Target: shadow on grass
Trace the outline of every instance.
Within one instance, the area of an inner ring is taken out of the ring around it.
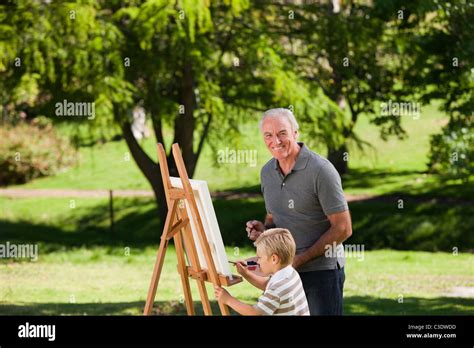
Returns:
[[[241,187],[233,187],[225,190],[225,191],[229,191],[237,193],[250,193],[261,194],[261,187],[259,183],[258,185],[254,185]],[[221,191],[216,191],[219,192]]]
[[[145,305],[145,301],[135,301],[131,302],[103,303],[28,303],[14,304],[0,303],[0,314],[5,315],[141,315]],[[158,315],[185,315],[186,311],[185,306],[175,301],[163,302],[155,302],[153,314]]]
[[[345,243],[350,244],[363,244],[369,250],[384,248],[390,248],[398,250],[415,250],[452,252],[454,246],[463,251],[469,251],[474,249],[474,235],[471,231],[474,226],[474,205],[439,204],[436,200],[422,201],[410,200],[403,197],[402,207],[396,196],[385,200],[377,198],[349,203],[353,226],[353,235]]]
[[[449,297],[427,298],[407,297],[403,298],[403,303],[399,303],[397,299],[378,298],[367,296],[354,296],[345,298],[344,309],[344,313],[348,315],[474,315],[474,298],[459,298]]]
[[[99,204],[86,208],[76,208],[72,214],[68,209],[67,214],[53,216],[52,224],[35,222],[23,220],[0,220],[0,243],[7,241],[20,244],[40,243],[43,253],[77,247],[121,247],[125,245],[138,249],[152,245],[158,246],[162,232],[155,204],[153,200],[121,198],[115,200],[115,211],[116,215],[113,232],[110,228],[108,203]],[[245,226],[246,221],[263,216],[265,209],[262,199],[231,200],[220,199],[213,202],[225,245],[232,246],[237,246],[251,245],[247,237]]]
[[[472,191],[472,185],[464,187],[459,184],[445,184],[436,188],[430,187],[424,194],[412,195],[408,192],[398,195],[393,193],[350,203],[354,233],[348,243],[363,243],[367,250],[382,248],[391,248],[401,250],[451,251],[454,245],[461,251],[474,249],[474,236],[471,232],[474,227],[474,206],[472,199],[462,195]],[[16,219],[0,220],[0,243],[7,241],[21,244],[40,243],[43,253],[77,247],[120,247],[127,246],[139,249],[149,246],[158,246],[162,232],[154,199],[136,198],[114,198],[115,220],[113,232],[110,228],[109,206],[107,200],[102,200],[96,204],[74,209],[65,208],[59,212],[51,212],[51,223],[40,218],[41,212],[31,222],[15,215]],[[252,246],[245,231],[245,222],[254,219],[262,219],[266,213],[262,197],[236,199],[214,199],[214,206],[224,242],[226,246]],[[348,183],[354,187],[363,187],[392,180],[401,180],[393,177],[399,174],[409,177],[420,172],[409,171],[393,173],[372,170],[360,172],[353,170]],[[462,199],[452,202],[445,198],[436,199],[430,198],[434,193]],[[259,185],[245,188],[240,188],[241,192],[260,190]],[[403,208],[399,208],[399,199],[403,199]],[[30,209],[35,209],[32,201]],[[427,182],[427,187],[433,183]]]
[[[349,173],[343,176],[343,184],[346,189],[367,189],[383,187],[383,192],[379,192],[383,196],[389,196],[401,195],[424,200],[432,198],[437,198],[444,202],[446,199],[455,200],[458,202],[472,202],[472,197],[474,197],[474,185],[471,183],[464,183],[460,180],[447,180],[440,176],[421,171],[394,171],[370,169],[350,169]],[[417,184],[416,180],[420,180]]]
[[[471,232],[474,227],[474,205],[464,204],[441,204],[434,200],[420,201],[403,198],[403,209],[399,208],[399,197],[387,197],[383,199],[379,197],[349,203],[353,224],[353,235],[346,243],[353,244],[364,244],[366,250],[389,248],[399,250],[452,251],[455,245],[460,251],[468,251],[474,249],[474,236]],[[0,243],[7,241],[20,244],[39,243],[43,253],[78,247],[123,247],[124,245],[138,249],[159,245],[161,230],[154,204],[143,205],[132,200],[116,209],[122,212],[115,222],[114,233],[108,227],[108,209],[106,204],[96,206],[92,209],[82,211],[68,217],[63,216],[64,228],[56,221],[51,225],[44,223],[36,223],[22,220],[18,221],[0,220]],[[265,212],[263,199],[215,200],[214,206],[225,246],[251,247],[252,243],[248,240],[245,228],[245,221],[262,218]]]
[[[0,303],[0,315],[142,315],[145,304],[145,301],[135,301],[131,302],[105,303],[82,303],[78,304],[64,303],[30,303],[14,304]],[[187,314],[185,305],[176,301],[156,301],[153,308],[152,315],[185,315]],[[201,302],[194,302],[194,306],[196,315],[204,315]],[[211,300],[211,306],[213,314],[220,314],[220,310],[217,302]]]
[[[399,183],[402,177],[410,176],[415,175],[421,175],[424,173],[420,171],[398,171],[394,172],[386,170],[370,169],[350,169],[348,173],[343,176],[342,179],[344,187],[351,188],[370,188],[382,185],[393,184]]]
[[[46,253],[70,248],[79,247],[110,246],[118,245],[122,242],[105,236],[106,232],[98,229],[91,229],[73,232],[64,230],[60,228],[48,225],[29,223],[25,221],[12,222],[8,221],[0,221],[1,238],[0,242],[8,241],[12,244],[38,244],[42,245],[41,250]]]
[[[151,245],[159,245],[161,230],[157,211],[153,201],[141,199],[133,199],[115,198],[114,203],[116,216],[112,230],[110,226],[110,217],[108,203],[104,201],[95,205],[84,208],[69,209],[59,212],[52,216],[51,223],[30,221],[19,218],[15,220],[0,220],[0,242],[8,241],[21,244],[37,243],[42,245],[42,251],[47,253],[52,251],[84,246],[89,247],[105,246],[116,247],[125,245],[139,249]]]
[[[379,169],[363,169],[358,168],[350,170],[348,174],[344,175],[342,180],[344,188],[350,191],[351,189],[362,190],[366,189],[370,192],[377,192],[377,196],[381,199],[397,196],[402,196],[418,200],[436,199],[441,203],[473,203],[472,197],[474,197],[474,185],[471,183],[464,183],[460,180],[448,180],[438,175],[432,174],[422,171],[412,171],[408,170],[394,171]],[[226,192],[231,192],[238,196],[238,194],[256,194],[261,195],[261,185],[252,185],[250,186],[229,188]],[[217,194],[221,194],[225,192],[217,192]]]
[[[379,298],[367,296],[345,297],[344,315],[474,315],[474,298],[453,298],[449,297],[431,298],[416,298],[410,297],[404,298],[404,303],[398,303],[396,299]],[[30,303],[14,304],[0,303],[0,314],[5,315],[141,315],[144,307],[144,301],[133,301],[135,302],[71,304],[67,303]],[[186,315],[185,305],[174,301],[164,302],[155,302],[153,315]],[[194,302],[196,315],[204,315],[200,302]],[[211,305],[213,313],[219,315],[220,311],[216,302],[212,300]]]

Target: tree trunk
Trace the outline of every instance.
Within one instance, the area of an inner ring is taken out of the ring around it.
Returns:
[[[189,177],[192,178],[195,172],[198,156],[200,151],[194,153],[194,136],[195,124],[194,111],[196,108],[196,100],[194,90],[194,79],[191,62],[184,63],[182,74],[183,72],[179,97],[180,106],[184,107],[175,120],[174,129],[174,139],[173,143],[179,143],[187,172]],[[158,213],[162,227],[167,213],[167,208],[159,165],[152,160],[144,151],[134,137],[130,127],[130,123],[127,120],[122,127],[122,132],[132,155],[140,170],[145,176],[152,187],[155,195],[158,206]],[[178,176],[177,169],[171,152],[167,157],[169,172],[171,176]],[[158,132],[157,139],[162,139],[161,126],[158,119],[152,118],[154,125],[154,131]],[[207,136],[205,131],[203,137]]]
[[[132,156],[139,168],[150,184],[154,192],[157,204],[158,214],[160,221],[160,225],[163,226],[166,218],[167,210],[166,198],[164,194],[164,190],[159,165],[152,160],[141,147],[135,138],[131,130],[131,126],[129,122],[125,122],[122,127],[122,132]],[[159,236],[161,236],[161,232],[159,232]]]
[[[336,149],[331,147],[328,147],[328,159],[335,167],[341,176],[347,173],[348,173],[348,161],[349,157],[348,156],[348,152],[346,144],[343,144],[343,145]]]
[[[197,161],[197,157],[194,151],[194,136],[195,124],[194,111],[196,108],[196,98],[194,90],[194,78],[191,63],[188,62],[183,65],[183,76],[179,96],[180,107],[183,107],[175,121],[174,132],[174,142],[179,143],[182,151],[183,160],[184,160],[189,177],[191,178],[194,173]],[[170,168],[170,173],[176,174],[178,173],[172,173],[176,170],[173,164]]]

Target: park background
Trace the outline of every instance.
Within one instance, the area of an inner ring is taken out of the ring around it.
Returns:
[[[264,218],[265,210],[259,183],[260,168],[271,158],[257,127],[262,111],[274,107],[292,108],[300,124],[300,141],[332,161],[341,174],[353,221],[353,234],[345,244],[364,246],[363,259],[347,258],[344,312],[349,315],[474,314],[474,216],[472,175],[473,47],[474,7],[472,1],[251,1],[239,0],[205,1],[128,0],[39,1],[10,1],[0,7],[0,209],[0,243],[38,244],[39,260],[0,258],[0,315],[139,315],[143,310],[165,213],[156,148],[157,141],[165,144],[168,152],[172,143],[179,141],[190,176],[207,181],[230,261],[255,255],[244,228],[246,220]],[[173,246],[169,248],[156,299],[154,314],[186,314]],[[95,113],[70,116],[58,113],[57,102],[94,103]],[[244,282],[228,289],[238,298],[251,304],[260,292]],[[228,151],[256,154],[256,163],[218,156]],[[381,111],[394,102],[416,107],[403,114]],[[193,283],[193,298],[199,298]]]

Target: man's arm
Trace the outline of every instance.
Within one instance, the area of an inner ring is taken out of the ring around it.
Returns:
[[[350,214],[348,210],[344,211],[344,212],[332,214],[328,216],[331,226],[312,246],[302,253],[298,255],[296,255],[293,263],[293,267],[296,268],[310,261],[311,260],[324,254],[328,245],[332,246],[334,243],[337,245],[343,242],[352,235],[352,226]]]
[[[276,227],[273,221],[273,217],[272,214],[267,213],[265,217],[265,221],[264,223],[265,229],[275,228]]]

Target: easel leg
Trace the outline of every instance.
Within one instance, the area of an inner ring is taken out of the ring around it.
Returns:
[[[189,279],[186,268],[181,232],[178,232],[174,237],[176,251],[178,262],[178,269],[181,279],[182,286],[184,291],[185,303],[188,315],[195,315],[195,311],[190,288]]]
[[[184,244],[185,242],[186,250],[190,251],[193,266],[199,265],[199,260],[195,250],[193,249],[195,248],[191,229],[189,225],[187,225],[183,234]],[[212,311],[209,300],[206,287],[204,281],[198,279],[196,280],[200,296],[201,301],[203,306],[203,310],[205,315],[212,315]],[[185,216],[187,217],[185,210],[184,212]],[[200,270],[200,265],[199,268]]]
[[[144,311],[144,315],[150,315],[151,313],[158,285],[159,280],[163,266],[166,249],[168,245],[167,235],[170,228],[174,220],[175,215],[177,206],[177,201],[172,201],[171,209],[169,209],[166,219],[157,256],[149,289],[146,303]]]
[[[197,254],[191,227],[188,223],[184,228],[182,235],[182,239],[184,242],[185,249],[188,256],[191,264],[195,269],[200,270],[201,268],[199,263],[199,259]],[[203,310],[206,315],[212,315],[212,311],[207,293],[207,290],[204,281],[197,279],[196,281],[197,283],[201,301],[203,305]],[[178,209],[178,216],[183,219],[189,218],[187,211],[185,207]]]
[[[150,284],[146,304],[144,311],[144,315],[150,315],[151,313],[155,297],[158,285],[159,279],[164,261],[165,252],[167,247],[168,242],[165,238],[161,240],[159,248],[156,261],[153,272],[152,280]]]
[[[200,294],[201,299],[205,315],[212,315],[212,311],[209,300],[206,287],[205,284],[205,282],[200,280],[197,280],[197,283]]]

